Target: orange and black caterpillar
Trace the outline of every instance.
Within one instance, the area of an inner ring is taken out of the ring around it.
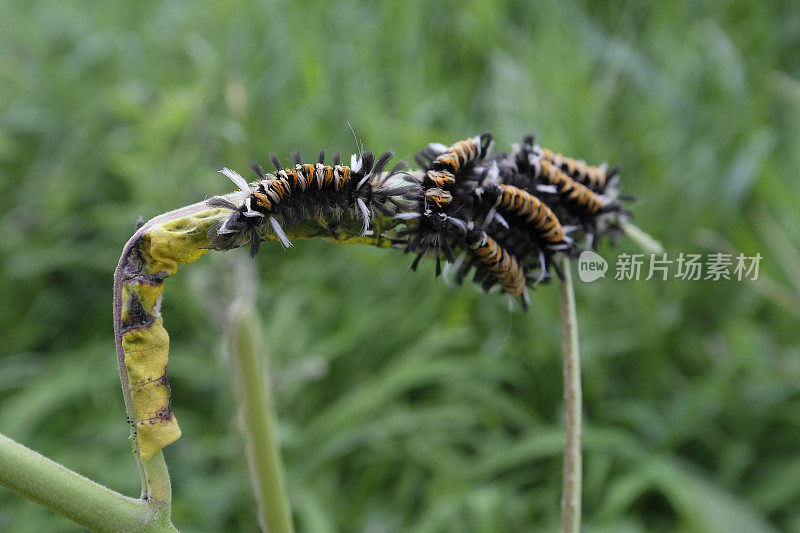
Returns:
[[[545,241],[552,244],[562,243],[565,238],[565,231],[554,212],[541,200],[532,194],[526,191],[511,185],[501,184],[475,191],[480,196],[485,195],[486,200],[508,213],[521,217],[527,225],[531,227],[538,236]]]
[[[458,173],[460,169],[476,159],[482,157],[487,153],[490,141],[492,136],[484,134],[483,136],[478,136],[457,142],[435,158],[432,163],[433,168],[437,170],[446,170],[453,173]]]
[[[485,157],[489,152],[493,143],[493,136],[489,131],[480,135],[456,142],[449,147],[440,143],[430,143],[426,149],[421,151],[414,158],[421,167],[435,171],[427,176],[434,182],[437,182],[437,177],[443,177],[448,181],[474,161]],[[437,183],[441,188],[443,183]]]
[[[316,164],[302,163],[299,151],[293,154],[294,167],[284,168],[275,153],[270,156],[275,169],[274,173],[265,173],[262,167],[251,161],[251,168],[258,178],[257,182],[249,183],[240,175],[227,167],[220,171],[240,189],[239,196],[233,200],[217,196],[208,201],[209,206],[224,207],[234,211],[226,221],[209,230],[210,246],[222,250],[234,248],[249,242],[251,257],[257,253],[261,240],[272,231],[286,248],[292,246],[283,229],[311,219],[325,221],[330,228],[343,217],[363,220],[363,234],[367,234],[373,211],[392,216],[400,205],[409,186],[397,184],[393,177],[399,175],[406,165],[402,161],[384,174],[384,168],[393,155],[391,151],[386,151],[376,160],[372,152],[351,156],[351,166],[342,165],[338,153],[334,155],[332,167],[325,164],[325,152],[321,151]]]
[[[598,214],[604,206],[603,199],[586,186],[569,177],[552,163],[545,159],[533,160],[532,167],[534,171],[531,177],[540,181],[545,184],[554,186],[564,202],[573,207],[584,217]]]
[[[526,288],[526,280],[524,272],[516,258],[499,244],[483,230],[473,230],[468,233],[465,240],[472,255],[492,273],[505,291],[513,296],[522,296]]]
[[[534,136],[527,136],[523,142],[532,145],[532,149],[533,153],[542,158],[549,161],[573,179],[595,191],[601,192],[605,190],[607,182],[619,172],[617,167],[608,172],[605,166],[593,166],[588,164],[584,161],[568,157],[560,153],[554,152],[546,148],[533,144],[534,140]]]
[[[572,214],[584,220],[590,220],[605,212],[616,209],[616,192],[612,189],[601,195],[571,177],[537,151],[537,146],[533,145],[533,136],[527,136],[521,145],[516,145],[514,156],[517,168],[531,180],[536,183],[554,187],[556,193]]]

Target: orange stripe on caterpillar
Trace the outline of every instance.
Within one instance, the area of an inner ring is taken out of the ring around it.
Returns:
[[[272,206],[272,204],[267,195],[262,193],[258,191],[254,191],[253,195],[256,199],[258,205],[265,208],[265,209],[270,210]]]

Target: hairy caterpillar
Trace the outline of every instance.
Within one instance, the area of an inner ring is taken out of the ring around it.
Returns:
[[[325,165],[325,152],[321,151],[316,164],[302,164],[299,152],[293,154],[294,168],[284,168],[275,154],[270,155],[276,171],[268,174],[254,161],[250,166],[259,180],[250,184],[240,175],[227,167],[220,171],[240,189],[239,197],[232,200],[220,197],[213,198],[208,202],[210,206],[226,208],[234,212],[226,221],[212,228],[209,233],[211,247],[223,250],[231,249],[249,242],[251,257],[258,252],[261,240],[270,232],[274,233],[285,247],[293,246],[283,229],[311,219],[329,221],[329,228],[343,217],[359,219],[363,222],[362,236],[367,234],[374,211],[387,215],[393,214],[401,204],[402,196],[409,186],[397,184],[395,179],[407,165],[400,161],[387,173],[382,172],[393,154],[387,150],[376,160],[372,152],[352,156],[350,166],[341,165],[339,153],[334,155],[332,166]]]
[[[528,225],[532,227],[540,237],[551,243],[561,243],[565,237],[564,230],[558,219],[551,209],[541,200],[528,192],[511,185],[500,184],[484,190],[478,189],[477,194],[485,194],[489,202],[494,201],[494,205],[512,214],[522,217]]]
[[[555,187],[560,197],[567,203],[572,206],[583,216],[591,216],[597,214],[603,207],[605,203],[600,196],[584,185],[572,179],[546,159],[534,159],[531,165],[534,170],[531,177],[540,180],[544,183]]]
[[[602,191],[606,188],[606,183],[618,173],[618,167],[608,172],[605,165],[597,166],[588,165],[585,161],[571,158],[534,144],[534,136],[527,136],[523,142],[532,145],[532,150],[534,154],[550,162],[569,176],[582,184],[587,186],[595,191]]]
[[[418,153],[415,159],[422,166],[428,166],[435,171],[446,171],[454,175],[471,162],[485,156],[491,148],[493,137],[489,131],[483,134],[457,142],[448,147],[439,143],[432,143],[424,150]]]
[[[496,276],[505,291],[514,296],[521,296],[526,289],[526,281],[523,271],[515,257],[501,246],[492,238],[487,235],[485,231],[479,230],[473,230],[466,237],[466,241],[472,254]]]

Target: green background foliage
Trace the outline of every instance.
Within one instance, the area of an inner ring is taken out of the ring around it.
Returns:
[[[586,416],[585,519],[586,531],[800,531],[800,290],[798,174],[800,167],[800,8],[794,2],[527,2],[521,1],[405,2],[26,2],[0,2],[0,394],[0,431],[127,495],[138,494],[138,478],[129,447],[111,332],[112,269],[136,221],[233,188],[216,170],[225,165],[244,171],[249,160],[297,150],[354,151],[348,120],[368,149],[391,149],[406,159],[429,141],[450,142],[491,128],[501,149],[529,132],[557,151],[621,165],[637,223],[663,242],[671,255],[733,250],[762,255],[762,283],[605,280],[577,286]],[[562,435],[560,326],[555,286],[537,288],[531,313],[509,312],[507,299],[434,279],[430,263],[414,275],[401,252],[306,241],[285,252],[272,242],[257,257],[262,312],[295,520],[301,531],[551,531],[558,524]],[[172,339],[170,371],[174,408],[185,435],[165,451],[174,482],[174,522],[185,531],[257,530],[218,322],[230,297],[231,260],[241,252],[208,255],[167,282],[163,311]],[[0,489],[0,529],[14,532],[73,531],[75,525]],[[599,250],[610,259],[637,248],[625,240]]]

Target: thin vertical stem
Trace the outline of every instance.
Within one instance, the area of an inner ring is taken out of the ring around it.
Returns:
[[[148,460],[143,463],[143,468],[148,482],[147,487],[148,493],[144,496],[148,501],[156,501],[165,506],[169,511],[171,504],[171,482],[166,463],[162,452],[160,450]]]
[[[566,435],[563,480],[563,489],[561,505],[562,511],[562,533],[572,533],[580,531],[581,513],[582,458],[581,442],[582,426],[582,400],[577,316],[570,261],[565,257],[562,262],[563,279],[560,285],[561,304],[560,305],[563,329],[563,343],[564,365],[563,369],[566,418]]]
[[[270,399],[268,374],[261,362],[265,353],[259,316],[252,302],[253,287],[243,282],[231,311],[230,343],[232,375],[235,387],[238,391],[242,415],[242,430],[245,442],[254,494],[257,504],[259,520],[262,530],[272,533],[290,533],[294,532],[285,483],[277,433],[277,419]],[[241,271],[240,278],[255,281],[255,276]]]

